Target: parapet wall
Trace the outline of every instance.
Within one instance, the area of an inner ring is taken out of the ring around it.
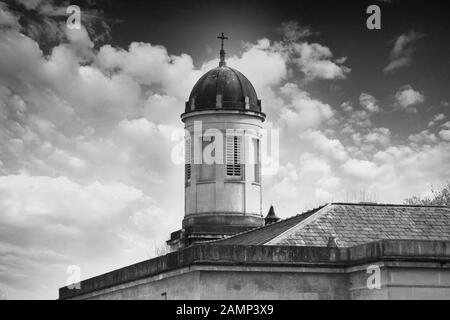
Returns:
[[[132,265],[89,279],[82,281],[80,289],[70,289],[63,287],[59,289],[59,299],[68,299],[138,280],[147,278],[190,266],[280,267],[307,268],[347,268],[374,262],[392,261],[407,262],[438,262],[442,264],[450,263],[450,241],[383,240],[349,248],[308,247],[223,245],[215,243],[199,244],[169,254]]]

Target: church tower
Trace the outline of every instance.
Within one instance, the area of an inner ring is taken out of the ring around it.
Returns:
[[[261,103],[252,84],[244,75],[226,64],[223,43],[226,38],[223,33],[219,37],[221,45],[219,66],[209,71],[200,78],[192,89],[181,118],[185,125],[186,138],[185,143],[185,212],[181,230],[171,233],[171,239],[166,242],[174,249],[185,247],[197,242],[215,240],[264,225],[264,219],[262,215],[261,186],[260,143],[262,123],[265,119],[265,114],[261,110]]]

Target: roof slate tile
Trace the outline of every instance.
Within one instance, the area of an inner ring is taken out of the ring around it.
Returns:
[[[227,244],[262,245],[323,246],[327,245],[330,236],[335,236],[339,247],[348,247],[384,239],[433,240],[450,240],[450,207],[367,204],[332,203],[327,205],[293,217],[259,228],[215,242]]]

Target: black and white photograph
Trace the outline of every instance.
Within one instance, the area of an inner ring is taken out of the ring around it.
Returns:
[[[162,316],[201,318],[252,316],[269,318],[281,313],[280,300],[450,300],[450,6],[448,1],[402,0],[156,0],[0,0],[0,300],[80,300],[174,300],[160,311]],[[297,301],[283,310],[303,308]],[[154,308],[170,302],[157,301]]]

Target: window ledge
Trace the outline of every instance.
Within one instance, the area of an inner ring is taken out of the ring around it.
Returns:
[[[240,183],[245,184],[245,181],[240,179],[227,179],[223,182],[228,183]]]
[[[204,181],[197,181],[197,185],[200,184],[211,184],[217,182],[214,180],[206,180]]]

